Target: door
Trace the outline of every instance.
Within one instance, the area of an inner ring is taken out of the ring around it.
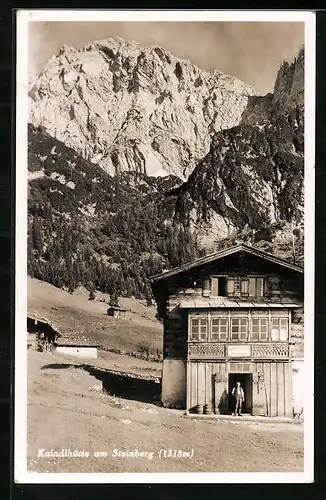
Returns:
[[[232,395],[232,388],[236,387],[236,383],[239,382],[244,392],[244,397],[245,397],[242,408],[242,413],[252,414],[252,395],[253,377],[253,373],[229,373],[228,389],[229,395],[229,411],[233,413],[235,406],[235,399]]]

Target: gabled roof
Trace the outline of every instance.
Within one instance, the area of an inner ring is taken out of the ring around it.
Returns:
[[[261,258],[281,266],[303,274],[303,268],[271,254],[245,244],[241,243],[220,251],[195,260],[170,270],[162,271],[161,273],[151,276],[150,279],[154,282],[176,275],[189,270],[215,261],[220,259],[237,253],[244,252]]]
[[[108,311],[110,310],[124,312],[130,311],[130,309],[123,308],[119,306],[110,306],[108,307]]]
[[[55,331],[57,339],[56,342],[59,345],[79,346],[83,346],[94,345],[94,343],[84,336],[82,332],[80,327],[74,327],[68,328],[66,324],[62,315],[54,310],[53,312],[51,311],[53,315],[51,320],[42,315],[40,311],[32,311],[30,308],[27,312],[27,318],[46,324]]]
[[[55,333],[57,337],[62,337],[62,333],[60,331],[57,327],[57,326],[53,324],[54,323],[43,316],[39,315],[36,313],[32,312],[28,312],[27,314],[27,318],[31,320],[45,324],[47,324]]]

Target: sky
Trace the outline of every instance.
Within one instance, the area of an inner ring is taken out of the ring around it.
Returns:
[[[236,77],[255,88],[256,92],[263,95],[272,92],[277,72],[283,61],[293,62],[304,42],[304,23],[296,22],[134,22],[55,22],[51,21],[43,22],[29,22],[29,71],[33,73],[41,71],[47,60],[59,52],[60,47],[65,44],[80,48],[92,41],[114,37],[120,37],[137,42],[142,45],[160,45],[178,57],[190,60],[200,68],[208,70],[217,69]]]

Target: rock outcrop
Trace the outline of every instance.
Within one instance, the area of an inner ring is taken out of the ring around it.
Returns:
[[[256,95],[254,90],[236,78],[226,75],[219,71],[207,72],[201,70],[188,61],[178,59],[161,47],[142,47],[135,43],[119,39],[109,39],[88,44],[81,51],[64,45],[58,56],[52,57],[30,89],[30,122],[36,126],[40,126],[52,136],[62,141],[86,159],[98,165],[111,174],[128,171],[157,176],[173,174],[183,179],[187,178],[197,164],[209,152],[212,135],[219,131],[238,125],[250,98]]]
[[[238,126],[217,133],[213,136],[210,151],[194,170],[185,183],[171,192],[171,196],[175,199],[177,220],[193,227],[206,245],[210,242],[229,237],[231,233],[252,229],[256,230],[276,224],[281,221],[302,229],[304,211],[304,53],[303,49],[293,64],[284,63],[278,73],[273,93],[262,97],[252,96]]]
[[[250,96],[248,100],[248,104],[241,118],[241,123],[250,124],[261,124],[268,120],[274,120],[281,115],[290,113],[297,110],[303,115],[304,101],[304,49],[302,48],[299,52],[298,56],[293,63],[284,62],[278,72],[275,83],[273,93],[270,93],[265,96]]]

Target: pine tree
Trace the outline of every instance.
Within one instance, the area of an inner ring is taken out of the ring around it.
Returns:
[[[40,254],[41,254],[43,249],[42,238],[41,224],[39,218],[36,217],[33,222],[32,229],[32,243],[33,247],[39,255]]]
[[[90,286],[89,296],[89,300],[92,301],[96,300],[95,299],[95,288],[93,282]]]
[[[146,300],[146,304],[148,307],[152,306],[152,293],[151,288],[148,282],[148,280],[145,284],[144,291],[144,295]]]
[[[118,293],[116,289],[114,289],[111,293],[110,295],[110,299],[109,304],[111,307],[119,307],[119,297]]]

